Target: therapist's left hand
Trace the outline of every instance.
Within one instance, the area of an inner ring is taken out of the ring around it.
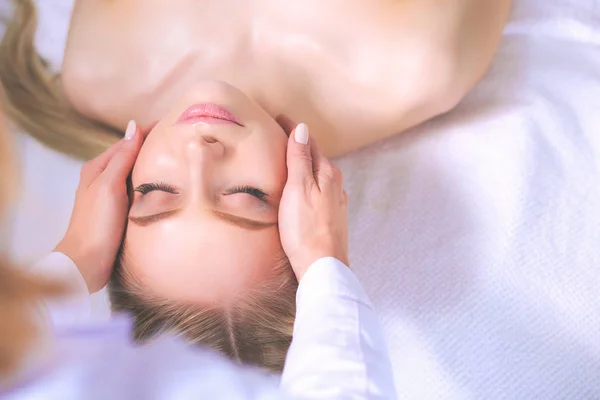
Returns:
[[[125,138],[116,143],[102,154],[84,164],[81,171],[79,186],[76,192],[74,207],[66,234],[54,251],[65,253],[74,261],[87,284],[90,294],[98,291],[106,285],[110,277],[114,263],[124,235],[129,205],[127,181],[144,140],[143,135],[133,120],[128,126]]]

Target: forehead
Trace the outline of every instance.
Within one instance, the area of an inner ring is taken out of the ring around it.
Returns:
[[[257,286],[269,277],[282,250],[276,226],[262,231],[248,231],[208,218],[199,217],[192,219],[181,216],[147,227],[129,226],[125,246],[125,267],[150,295],[171,300],[197,304],[210,304],[226,302],[236,296]]]

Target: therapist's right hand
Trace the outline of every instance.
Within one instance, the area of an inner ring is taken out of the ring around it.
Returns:
[[[314,262],[323,257],[334,257],[348,265],[348,237],[347,196],[343,188],[343,179],[341,171],[324,156],[314,140],[310,139],[306,125],[300,124],[292,133],[288,141],[287,156],[288,177],[279,206],[279,230],[283,249],[286,254],[299,281]]]
[[[54,251],[64,253],[74,261],[87,284],[89,292],[93,293],[103,288],[109,280],[116,257],[124,235],[129,205],[129,198],[127,188],[127,181],[144,140],[142,133],[133,121],[129,123],[125,138],[116,143],[102,154],[84,164],[81,171],[79,186],[76,192],[74,207],[66,234]]]

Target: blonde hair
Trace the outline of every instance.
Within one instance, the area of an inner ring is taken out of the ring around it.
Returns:
[[[63,90],[60,79],[60,74],[51,73],[46,62],[40,57],[35,48],[34,41],[37,24],[37,14],[34,0],[13,0],[13,14],[0,44],[0,80],[5,89],[3,101],[6,114],[13,123],[46,146],[52,149],[80,159],[90,159],[101,153],[124,134],[107,126],[91,120],[78,113],[69,102]]]
[[[174,333],[183,337],[190,343],[211,347],[237,362],[258,366],[275,373],[281,373],[292,337],[295,314],[295,295],[297,288],[297,282],[287,258],[283,255],[274,263],[273,276],[258,288],[238,298],[233,305],[226,308],[212,307],[205,308],[175,303],[151,297],[127,271],[122,251],[116,262],[108,288],[113,311],[127,313],[134,318],[134,340],[141,342],[145,342],[162,333]]]
[[[295,295],[297,283],[287,259],[283,259],[275,267],[275,276],[258,290],[239,299],[238,303],[228,309],[203,309],[150,299],[127,275],[121,263],[122,257],[117,258],[109,289],[113,312],[127,312],[134,320],[134,339],[142,342],[164,332],[180,334],[193,344],[200,344],[214,348],[234,360],[260,366],[274,372],[281,372],[291,339],[295,314]],[[20,128],[51,149],[82,159],[92,158],[102,152],[120,137],[122,133],[88,119],[77,112],[69,103],[61,86],[59,74],[52,74],[34,48],[34,37],[37,25],[37,15],[34,0],[13,0],[14,10],[13,16],[0,45],[0,80],[6,90],[2,97],[8,117]],[[0,301],[9,300],[8,291],[4,291],[5,277],[0,276]],[[8,366],[8,360],[3,353],[2,364]],[[21,353],[15,348],[14,357]],[[11,326],[3,323],[2,328]]]
[[[14,0],[13,18],[7,28],[0,44],[0,100],[2,107],[0,111],[0,224],[4,222],[7,210],[14,197],[17,185],[14,149],[4,118],[5,113],[18,126],[50,148],[84,159],[90,158],[104,150],[117,137],[107,129],[86,120],[75,112],[66,101],[60,85],[58,76],[50,74],[45,63],[36,53],[33,43],[37,22],[36,12],[32,0]],[[32,347],[40,336],[40,325],[33,319],[32,308],[44,298],[57,296],[65,293],[67,289],[64,285],[44,280],[30,275],[23,268],[15,266],[7,255],[0,254],[0,382],[6,383],[19,371]]]

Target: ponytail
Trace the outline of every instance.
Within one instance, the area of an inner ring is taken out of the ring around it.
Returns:
[[[0,80],[4,88],[3,100],[5,113],[14,124],[46,146],[59,152],[81,159],[90,159],[101,153],[120,138],[123,134],[106,126],[88,119],[76,111],[71,105],[65,95],[60,80],[60,75],[50,73],[47,65],[37,52],[34,46],[35,33],[37,28],[37,13],[33,0],[13,0],[14,13],[0,44]]]

